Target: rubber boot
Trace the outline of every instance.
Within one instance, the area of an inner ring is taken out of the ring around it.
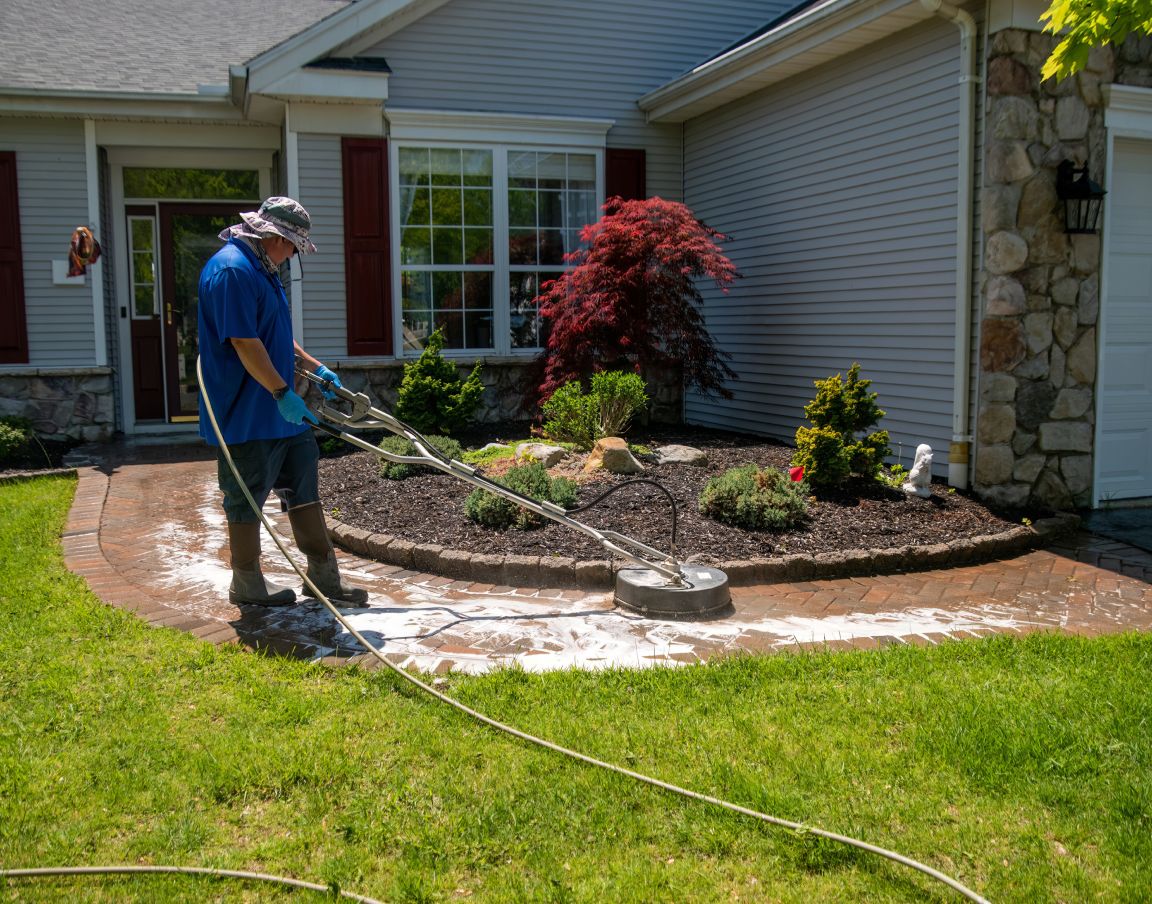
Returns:
[[[265,606],[282,606],[294,604],[296,597],[294,591],[289,588],[280,586],[264,578],[260,568],[261,523],[228,523],[228,528],[232,565],[232,579],[229,594],[230,601],[235,604],[251,604]]]
[[[318,501],[290,509],[288,514],[294,537],[298,547],[308,559],[307,575],[320,591],[332,601],[359,605],[368,601],[367,591],[342,582],[334,550],[329,537],[321,505]],[[307,596],[315,596],[305,583],[301,592]]]

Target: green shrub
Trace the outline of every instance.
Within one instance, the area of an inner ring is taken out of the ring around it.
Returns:
[[[585,451],[592,449],[598,439],[608,436],[624,436],[633,417],[649,403],[643,379],[637,374],[620,371],[594,373],[590,382],[590,390],[586,395],[578,381],[572,381],[561,386],[542,407],[544,417],[543,432],[546,437],[556,442],[568,442]]]
[[[515,466],[508,471],[499,482],[511,489],[538,500],[549,501],[566,508],[572,507],[576,501],[576,483],[566,478],[552,478],[541,462],[534,461],[527,464]],[[472,492],[465,501],[465,511],[469,519],[484,526],[499,529],[514,527],[524,530],[539,526],[544,523],[544,518],[509,500],[488,491],[478,489]]]
[[[471,421],[480,402],[484,387],[480,380],[482,362],[477,362],[467,379],[461,378],[455,365],[441,356],[444,340],[440,329],[433,332],[418,359],[404,366],[404,374],[398,394],[395,415],[422,433],[450,433],[460,430]]]
[[[391,462],[381,458],[379,474],[382,478],[392,480],[402,480],[424,469],[422,466]],[[450,459],[462,460],[463,452],[461,444],[453,438],[446,436],[432,435],[426,437],[428,444]],[[393,454],[409,456],[418,454],[414,443],[404,437],[393,435],[384,438],[379,444],[379,448]]]
[[[878,480],[884,458],[890,454],[888,431],[866,432],[878,423],[885,413],[876,403],[877,393],[867,391],[872,381],[859,379],[860,365],[854,362],[845,381],[840,374],[815,382],[817,394],[814,400],[805,407],[805,414],[813,427],[799,427],[796,433],[796,451],[791,464],[805,467],[805,477],[813,484],[827,486],[839,484],[854,475]]]
[[[18,452],[34,440],[35,434],[32,423],[28,419],[16,416],[0,417],[0,465],[4,465]]]
[[[803,481],[793,482],[787,473],[773,469],[761,469],[753,463],[726,471],[709,479],[699,497],[699,510],[704,515],[726,524],[751,530],[785,530],[803,521],[807,514],[808,485]]]

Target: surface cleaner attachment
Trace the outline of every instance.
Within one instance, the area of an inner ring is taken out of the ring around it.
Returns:
[[[317,426],[325,432],[391,462],[429,466],[511,501],[535,513],[592,537],[610,554],[617,555],[631,563],[617,572],[615,598],[617,603],[641,614],[665,618],[693,618],[724,615],[731,606],[727,575],[717,569],[704,566],[682,565],[671,555],[661,552],[633,538],[613,531],[596,529],[575,519],[565,509],[550,502],[537,500],[510,489],[482,475],[472,466],[441,454],[416,430],[393,415],[373,406],[366,394],[353,392],[335,385],[302,367],[296,372],[333,398],[322,403],[316,413],[323,419]],[[332,424],[353,430],[384,429],[409,440],[417,451],[415,455],[405,456],[388,452],[341,429]],[[338,399],[350,406],[347,412],[330,403]],[[607,493],[583,508],[591,507]]]

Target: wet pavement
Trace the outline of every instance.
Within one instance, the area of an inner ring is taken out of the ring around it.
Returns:
[[[1045,549],[982,564],[897,575],[805,581],[733,588],[733,614],[718,620],[674,622],[645,618],[613,605],[611,594],[549,588],[496,586],[407,571],[340,551],[344,575],[370,592],[368,605],[341,612],[393,662],[436,674],[452,670],[474,673],[509,664],[529,670],[691,663],[730,653],[809,649],[875,648],[893,644],[923,645],[994,634],[1053,630],[1085,635],[1152,629],[1152,553],[1119,539],[1079,531]],[[275,609],[230,604],[227,540],[211,452],[204,446],[120,444],[99,447],[100,461],[78,462],[79,484],[64,539],[66,561],[106,603],[132,611],[151,624],[186,630],[212,643],[236,643],[274,653],[334,662],[375,663],[353,637],[315,600]],[[266,536],[263,566],[269,578],[298,588],[300,582]],[[285,517],[273,499],[266,511],[293,551]]]

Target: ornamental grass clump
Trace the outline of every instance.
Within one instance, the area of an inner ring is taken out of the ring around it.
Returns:
[[[824,380],[815,381],[817,396],[804,409],[806,416],[813,426],[797,428],[796,437],[796,452],[792,460],[793,465],[804,467],[805,478],[815,486],[835,486],[855,477],[878,480],[885,457],[891,454],[887,430],[867,431],[878,424],[885,412],[875,403],[879,393],[867,391],[872,381],[860,379],[860,364],[854,362],[845,381],[839,373]]]
[[[624,436],[634,416],[646,407],[648,400],[643,379],[637,374],[617,371],[595,373],[590,380],[590,392],[585,393],[579,381],[572,381],[561,386],[542,407],[544,422],[542,429],[545,436],[553,441],[571,443],[583,451],[590,451],[599,439],[609,436]]]
[[[798,525],[807,517],[808,487],[806,481],[793,481],[787,473],[774,469],[762,469],[753,463],[730,469],[708,481],[699,497],[699,511],[705,516],[729,525],[750,530],[782,531]]]
[[[383,479],[394,480],[402,480],[422,471],[433,470],[430,466],[427,467],[403,463],[396,463],[381,459],[378,473]],[[424,437],[433,448],[449,459],[462,460],[464,452],[461,444],[450,436],[430,435]],[[381,450],[397,455],[410,456],[417,456],[417,449],[413,442],[402,436],[393,435],[384,438],[378,445]]]
[[[438,433],[445,434],[459,431],[471,421],[480,402],[484,389],[480,376],[482,362],[476,363],[467,379],[462,379],[453,363],[443,358],[441,353],[444,343],[442,331],[438,329],[431,334],[417,361],[406,364],[395,408],[396,417],[410,424],[422,433]]]
[[[514,466],[498,482],[522,494],[541,501],[549,501],[565,508],[574,507],[576,500],[576,483],[564,477],[551,477],[541,462],[534,461],[527,464]],[[475,490],[465,500],[465,512],[469,519],[483,526],[498,529],[514,528],[525,530],[541,526],[545,519],[541,516],[524,508],[508,499],[485,490]]]

